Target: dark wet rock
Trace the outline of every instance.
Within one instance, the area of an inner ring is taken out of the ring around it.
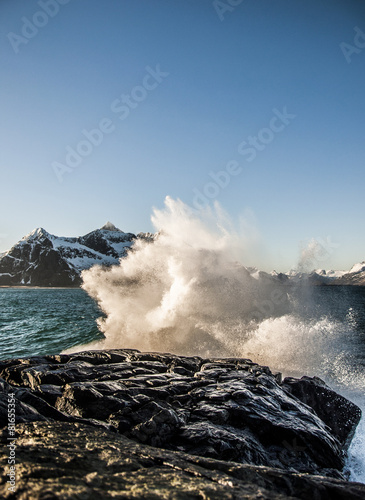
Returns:
[[[58,411],[57,409],[42,398],[24,388],[15,390],[15,399],[20,402],[24,403],[33,408],[43,416],[50,420],[54,420],[63,421],[69,420],[67,415],[65,415]]]
[[[42,399],[53,406],[55,406],[56,401],[58,398],[62,396],[62,390],[60,386],[49,384],[42,384],[38,386],[37,387],[35,393],[39,395]]]
[[[184,422],[182,418],[173,410],[151,401],[151,402],[141,408],[141,410],[135,412],[131,418],[140,420],[140,423],[133,427],[127,435],[132,438],[136,438],[139,442],[151,444],[153,446],[161,447],[168,443],[174,435],[182,426]]]
[[[48,420],[46,416],[39,412],[37,409],[23,401],[16,399],[16,422],[46,421]],[[0,427],[3,428],[8,425],[8,412],[9,408],[8,393],[15,393],[14,388],[1,378],[0,381]]]
[[[324,381],[317,377],[312,378],[305,376],[299,380],[294,378],[285,378],[283,382],[283,387],[287,389],[290,393],[312,408],[317,414],[330,428],[333,434],[340,442],[345,449],[348,448],[353,437],[356,428],[361,418],[361,410],[353,403],[344,397],[336,393],[328,387]]]
[[[157,499],[161,498],[181,500],[198,499],[225,500],[282,500],[286,499],[321,500],[362,500],[365,496],[365,485],[324,477],[286,471],[282,469],[224,461],[148,446],[111,432],[80,423],[52,422],[18,423],[16,479],[16,493],[9,492],[5,467],[1,469],[0,484],[0,498],[26,500],[55,499],[60,500],[83,499]],[[1,435],[1,459],[4,464],[8,458],[7,433],[5,429]]]
[[[260,443],[249,430],[242,430],[226,425],[218,425],[200,420],[199,422],[184,426],[182,431],[177,440],[177,448],[188,452],[195,455],[206,456],[212,458],[228,460],[233,460],[238,462],[253,463],[264,465],[268,465],[270,461],[266,459],[267,453]]]
[[[15,393],[17,424],[36,421],[63,422],[69,425],[86,424],[96,433],[98,428],[117,436],[122,434],[135,442],[205,457],[277,469],[290,474],[311,474],[344,479],[342,472],[346,450],[360,417],[360,410],[344,398],[336,394],[320,380],[305,377],[300,380],[287,378],[281,385],[279,374],[272,374],[268,367],[258,365],[247,359],[205,359],[157,353],[143,353],[129,349],[86,352],[68,355],[36,357],[25,360],[7,360],[0,363],[1,388],[0,411],[2,426],[6,425],[6,405],[8,393]]]

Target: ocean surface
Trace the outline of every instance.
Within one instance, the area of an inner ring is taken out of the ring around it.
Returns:
[[[286,375],[305,375],[321,377],[334,389],[359,405],[365,415],[365,287],[333,287],[305,287],[297,289],[290,294],[294,312],[282,317],[263,320],[247,343],[245,351],[253,361],[267,364],[274,370],[278,369]],[[40,289],[0,288],[0,359],[59,353],[79,345],[79,350],[86,349],[85,344],[103,339],[105,335],[99,331],[96,320],[103,315],[96,303],[81,289]],[[347,466],[351,480],[365,482],[365,420],[363,416],[350,448]],[[114,347],[123,347],[123,338],[120,342]]]
[[[95,303],[82,289],[12,288],[0,288],[0,359],[32,356],[46,354],[55,354],[78,344],[84,344],[104,336],[98,329],[95,320],[103,314]]]

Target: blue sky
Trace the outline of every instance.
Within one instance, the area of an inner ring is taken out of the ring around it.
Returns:
[[[256,228],[263,251],[258,253],[258,266],[286,271],[297,261],[300,247],[313,238],[333,243],[327,256],[316,267],[345,269],[365,258],[364,206],[365,56],[365,5],[364,1],[264,0],[223,0],[219,2],[200,0],[58,0],[2,0],[0,7],[0,77],[1,140],[0,157],[1,185],[0,251],[4,251],[35,227],[42,226],[53,234],[74,236],[86,233],[110,220],[124,231],[136,232],[152,230],[150,219],[152,207],[162,207],[166,194],[196,208],[198,203],[218,201],[236,222],[244,214]],[[73,166],[66,162],[67,147],[76,152]],[[85,142],[90,131],[95,144]]]

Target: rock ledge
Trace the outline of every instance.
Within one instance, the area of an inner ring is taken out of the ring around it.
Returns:
[[[9,452],[6,446],[8,417],[7,410],[8,394],[15,394],[16,403],[17,461],[17,498],[278,498],[365,498],[365,485],[346,482],[342,472],[345,454],[361,416],[360,408],[333,391],[319,378],[286,379],[247,359],[225,358],[206,359],[120,349],[0,361],[0,422],[2,430],[4,463]],[[12,498],[13,493],[7,491],[7,470],[3,469],[0,494],[5,498]]]

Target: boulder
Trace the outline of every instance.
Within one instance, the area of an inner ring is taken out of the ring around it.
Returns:
[[[329,388],[324,381],[317,377],[311,378],[304,375],[301,379],[289,378],[285,378],[282,385],[290,394],[294,396],[314,410],[324,423],[329,426],[332,432],[340,442],[346,451],[350,444],[357,426],[361,418],[361,410],[353,403],[344,397],[338,394]]]

